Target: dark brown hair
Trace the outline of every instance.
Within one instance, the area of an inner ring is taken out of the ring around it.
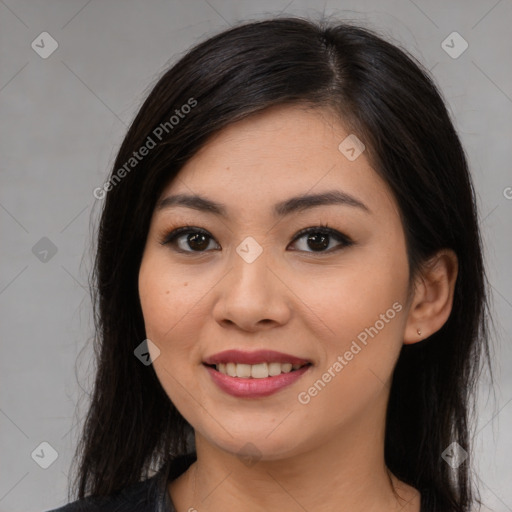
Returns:
[[[98,234],[95,267],[91,277],[96,329],[97,374],[90,405],[75,458],[79,466],[75,487],[77,497],[106,495],[148,476],[149,470],[186,451],[186,436],[192,431],[164,391],[152,367],[143,365],[134,355],[134,350],[146,337],[138,293],[138,272],[153,210],[160,192],[211,136],[229,124],[275,105],[292,104],[331,109],[338,114],[341,122],[364,141],[372,165],[392,189],[400,211],[407,244],[411,282],[428,258],[443,247],[454,250],[459,262],[452,313],[444,326],[425,341],[403,347],[394,371],[387,416],[385,455],[386,466],[399,478],[422,492],[422,511],[467,512],[475,499],[471,476],[470,418],[476,382],[481,371],[482,354],[490,364],[488,327],[486,321],[488,284],[484,269],[475,198],[465,154],[438,89],[422,66],[404,51],[367,29],[345,23],[315,22],[299,18],[278,18],[238,25],[195,46],[159,79],[134,119],[118,153],[104,200]],[[453,470],[440,455],[455,440],[470,454],[467,461]],[[150,137],[155,145],[132,169],[125,166],[136,150],[147,144]],[[195,102],[192,109],[170,122],[177,109]]]

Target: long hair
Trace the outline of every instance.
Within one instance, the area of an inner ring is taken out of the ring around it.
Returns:
[[[465,153],[440,94],[429,75],[413,57],[366,28],[345,23],[315,22],[299,18],[278,18],[242,24],[214,36],[192,48],[158,80],[133,121],[118,152],[109,180],[96,196],[103,202],[91,285],[95,325],[96,376],[90,404],[74,459],[78,466],[74,492],[78,498],[107,495],[148,476],[148,470],[184,453],[192,430],[165,393],[151,365],[142,365],[133,352],[146,337],[138,292],[138,273],[154,206],[161,191],[211,136],[231,123],[275,105],[303,105],[331,109],[348,129],[362,137],[372,166],[390,187],[398,204],[405,234],[411,283],[427,259],[443,247],[455,251],[459,264],[451,315],[441,329],[422,342],[403,347],[394,371],[386,421],[385,463],[397,477],[422,492],[422,511],[467,512],[474,501],[470,417],[474,406],[475,388],[484,356],[490,365],[488,325],[488,283],[484,268],[476,202]],[[457,469],[444,462],[442,453],[455,441],[470,455]]]

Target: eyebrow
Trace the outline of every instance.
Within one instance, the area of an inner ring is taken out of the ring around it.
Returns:
[[[322,193],[296,196],[274,205],[273,212],[274,216],[279,217],[283,217],[295,212],[299,212],[311,208],[327,205],[341,205],[355,207],[360,209],[368,213],[371,213],[370,209],[362,202],[351,195],[338,190],[330,190]],[[159,211],[176,206],[181,206],[224,217],[227,217],[227,208],[224,204],[215,202],[205,197],[198,195],[178,194],[165,197],[157,203],[156,210]]]

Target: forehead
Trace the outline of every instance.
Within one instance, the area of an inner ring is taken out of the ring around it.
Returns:
[[[353,140],[353,136],[330,111],[317,109],[307,109],[295,106],[277,106],[266,110],[229,125],[213,136],[183,167],[178,174],[163,190],[161,198],[171,194],[199,194],[223,203],[244,209],[278,203],[289,197],[308,193],[312,194],[332,190],[338,190],[358,198],[381,214],[387,209],[397,210],[389,187],[371,167],[364,152],[354,159],[347,158],[346,148]]]

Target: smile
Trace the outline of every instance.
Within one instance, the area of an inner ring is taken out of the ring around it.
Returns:
[[[248,378],[259,379],[277,376],[284,373],[289,373],[299,369],[305,365],[298,364],[274,362],[266,363],[267,362],[252,365],[248,364],[230,362],[228,363],[220,363],[215,365],[215,369],[222,374],[232,377],[250,379]]]
[[[269,350],[262,350],[251,352],[236,350],[228,350],[208,357],[203,361],[203,365],[218,388],[222,391],[233,396],[241,398],[257,398],[269,396],[293,384],[313,366],[312,362],[299,357]]]

